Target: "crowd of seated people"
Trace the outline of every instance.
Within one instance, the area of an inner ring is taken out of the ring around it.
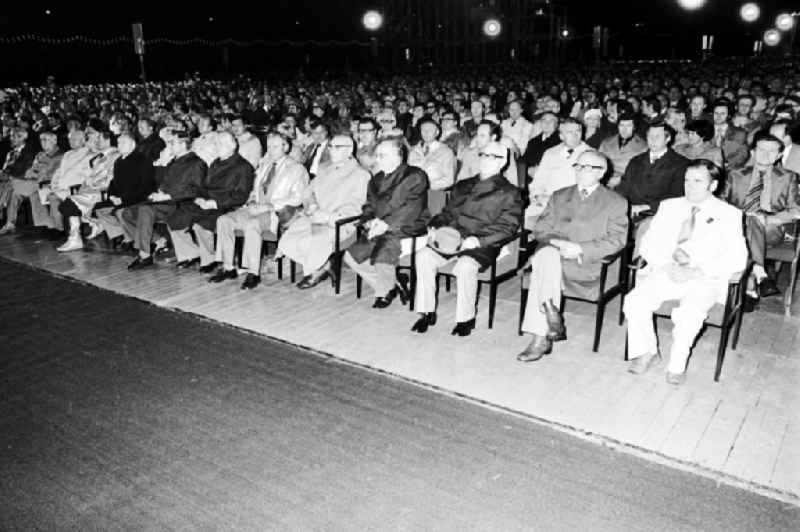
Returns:
[[[533,245],[518,251],[531,268],[531,283],[522,326],[531,343],[517,358],[526,363],[545,357],[566,334],[559,303],[564,290],[590,298],[597,294],[601,260],[627,247],[644,264],[643,279],[626,299],[632,373],[643,373],[661,361],[649,316],[666,299],[679,299],[666,379],[673,384],[683,383],[689,351],[711,306],[719,301],[730,277],[753,261],[746,301],[748,310],[779,291],[767,250],[793,237],[790,225],[800,218],[798,202],[800,79],[780,64],[766,61],[743,68],[727,62],[703,66],[662,64],[533,71],[498,67],[478,76],[461,73],[386,78],[262,81],[239,78],[225,82],[192,78],[175,83],[21,86],[0,91],[3,132],[0,141],[0,234],[15,233],[21,207],[30,204],[32,224],[57,241],[59,252],[73,252],[105,238],[111,251],[135,255],[128,267],[133,272],[153,267],[159,254],[174,251],[177,269],[197,269],[216,284],[243,276],[241,289],[254,289],[260,284],[266,242],[275,243],[272,261],[286,256],[303,270],[298,289],[309,289],[328,279],[335,282],[344,262],[373,290],[375,309],[413,298],[418,317],[411,330],[422,334],[437,323],[436,275],[445,268],[456,277],[457,303],[454,335],[468,336],[474,328],[479,274],[509,254],[508,239],[520,233]],[[413,253],[414,288],[396,266]]]

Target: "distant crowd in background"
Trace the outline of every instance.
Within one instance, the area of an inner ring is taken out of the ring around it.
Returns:
[[[253,289],[261,282],[264,241],[277,243],[275,258],[287,257],[302,267],[301,290],[338,276],[344,261],[375,291],[375,309],[411,298],[420,317],[412,329],[420,334],[436,324],[436,272],[450,272],[458,279],[455,335],[468,336],[474,327],[478,283],[489,267],[517,269],[529,263],[533,276],[522,329],[532,337],[530,346],[517,357],[522,361],[539,360],[566,336],[559,306],[562,293],[596,298],[601,260],[628,248],[648,275],[626,298],[632,373],[642,373],[661,361],[653,332],[646,319],[665,299],[680,299],[666,380],[681,384],[691,346],[711,307],[723,297],[729,279],[752,263],[745,304],[752,311],[759,299],[780,293],[769,259],[769,249],[796,238],[798,178],[800,171],[800,74],[783,61],[765,60],[742,64],[735,62],[623,64],[598,68],[525,69],[518,65],[501,65],[473,72],[425,76],[297,78],[268,81],[243,78],[216,82],[192,76],[183,81],[92,85],[25,85],[0,89],[0,201],[2,234],[15,232],[29,209],[28,223],[63,241],[58,251],[78,251],[104,233],[112,250],[135,255],[129,270],[150,268],[159,254],[175,253],[178,268],[198,268],[216,283],[243,276],[242,288]],[[412,282],[396,268],[409,253],[414,255]]]

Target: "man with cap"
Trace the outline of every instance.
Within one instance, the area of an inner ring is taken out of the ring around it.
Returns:
[[[585,298],[597,297],[602,258],[625,247],[628,231],[627,201],[600,183],[607,169],[606,158],[600,153],[592,149],[582,152],[573,168],[576,184],[556,191],[550,197],[546,207],[533,228],[533,237],[539,244],[531,262],[530,288],[522,326],[523,331],[533,337],[529,346],[516,357],[524,362],[536,361],[552,351],[552,343],[566,338],[563,320],[559,312],[562,289]]]
[[[511,236],[520,228],[523,209],[520,191],[503,176],[503,171],[511,162],[509,150],[497,141],[488,144],[481,153],[479,175],[458,182],[453,188],[451,195],[442,212],[432,218],[429,224],[429,247],[418,251],[416,259],[416,273],[417,279],[415,309],[421,316],[411,329],[421,334],[436,323],[436,272],[446,265],[454,263],[453,272],[457,279],[456,325],[451,334],[462,336],[468,336],[474,327],[478,284],[478,273],[491,265],[498,257],[501,251],[497,243]],[[436,245],[437,233],[449,230],[457,238],[446,250]],[[508,260],[517,260],[514,256],[508,255]]]

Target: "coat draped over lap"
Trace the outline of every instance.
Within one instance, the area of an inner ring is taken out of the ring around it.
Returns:
[[[160,190],[170,195],[172,200],[177,202],[196,198],[201,193],[207,170],[206,163],[193,152],[189,152],[169,162],[159,180],[157,175],[157,185]]]
[[[371,263],[397,264],[400,256],[402,239],[420,234],[425,231],[429,217],[427,205],[427,195],[429,187],[427,175],[419,168],[402,164],[387,176],[384,172],[379,172],[371,178],[367,191],[367,200],[362,209],[362,222],[377,218],[385,222],[389,226],[385,233],[371,240],[364,234],[349,250],[353,258],[359,263],[369,259]]]
[[[122,207],[131,205],[145,201],[148,195],[156,190],[153,165],[145,153],[134,151],[127,156],[118,158],[114,165],[113,176],[107,191],[108,196],[115,196],[120,198]]]
[[[562,283],[565,294],[591,299],[596,298],[598,291],[602,258],[623,248],[627,242],[628,228],[627,202],[625,198],[600,184],[586,199],[582,198],[576,185],[555,192],[550,198],[548,203],[533,229],[533,237],[538,241],[540,246],[548,244],[552,239],[565,239],[579,244],[583,250],[582,261],[562,259]]]
[[[459,255],[472,257],[479,263],[482,270],[488,267],[496,258],[501,248],[497,243],[514,234],[520,227],[523,213],[521,191],[513,185],[502,175],[498,174],[483,180],[478,176],[460,181],[454,186],[449,200],[441,213],[433,217],[430,223],[432,227],[448,226],[457,229],[463,239],[472,236],[479,237],[480,247],[468,250]]]
[[[253,186],[255,172],[251,164],[238,153],[234,154],[225,160],[217,159],[213,161],[207,172],[196,197],[213,200],[217,203],[217,209],[203,209],[194,203],[181,203],[176,210],[168,219],[168,224],[172,230],[181,230],[189,228],[196,223],[207,230],[214,231],[218,217],[242,205],[247,201]]]

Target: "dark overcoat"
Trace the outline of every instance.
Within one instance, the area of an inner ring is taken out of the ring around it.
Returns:
[[[453,187],[450,198],[441,213],[435,216],[429,224],[433,227],[449,226],[457,229],[463,239],[472,236],[479,237],[480,247],[465,251],[459,255],[473,257],[484,270],[495,260],[501,248],[496,244],[517,232],[521,224],[523,210],[521,192],[519,188],[513,185],[502,175],[498,175],[482,180],[477,176],[457,182]]]
[[[146,200],[147,196],[155,191],[154,168],[151,162],[144,154],[134,151],[126,157],[119,157],[114,164],[113,176],[108,189],[108,196],[115,196],[121,198],[122,202],[121,207],[129,206]]]
[[[196,223],[208,230],[214,231],[218,217],[246,203],[253,186],[254,176],[254,168],[240,154],[235,153],[230,157],[224,160],[217,159],[213,161],[206,175],[201,188],[198,192],[197,197],[216,201],[218,209],[202,209],[193,202],[181,203],[175,212],[169,217],[168,224],[172,230],[181,230],[189,228]]]
[[[652,211],[656,211],[661,201],[668,198],[683,196],[685,171],[689,163],[688,159],[678,154],[673,149],[668,149],[665,154],[653,163],[650,162],[650,152],[646,151],[633,157],[629,163],[619,185],[615,190],[629,200],[632,205],[648,204]]]
[[[428,177],[424,171],[417,167],[402,164],[389,175],[379,172],[372,177],[368,185],[367,200],[362,209],[362,221],[378,218],[385,222],[389,227],[385,233],[369,241],[365,232],[348,250],[354,259],[360,263],[368,259],[372,263],[397,264],[400,256],[402,239],[424,233],[429,217],[427,205],[427,195],[429,187]]]

